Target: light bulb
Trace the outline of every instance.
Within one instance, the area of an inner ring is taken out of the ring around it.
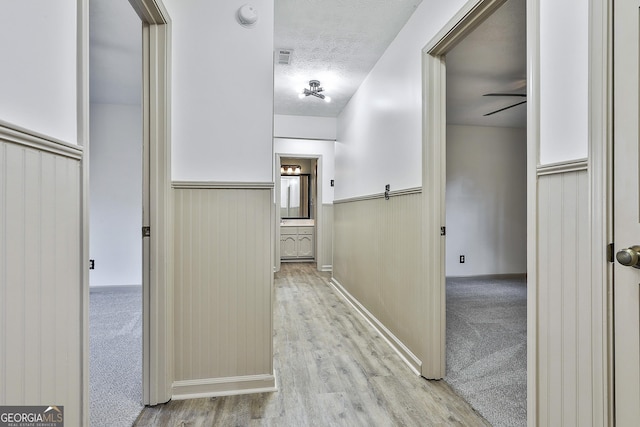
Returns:
[[[295,171],[296,174],[300,174],[301,172],[301,171],[300,167],[297,167]]]
[[[290,166],[287,170],[287,174],[288,172],[289,174],[293,172],[293,170]]]
[[[281,173],[284,173],[285,171],[284,167],[281,167]]]
[[[305,94],[302,92],[298,94],[298,98],[301,99],[305,98]]]
[[[327,96],[325,96],[324,101],[328,103],[331,102],[331,97]]]

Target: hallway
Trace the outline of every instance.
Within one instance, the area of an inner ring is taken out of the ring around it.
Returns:
[[[260,425],[289,426],[333,425],[348,426],[398,426],[456,425],[475,426],[489,425],[443,381],[428,381],[413,374],[392,349],[328,284],[331,275],[316,271],[313,264],[283,263],[281,271],[275,275],[274,340],[274,363],[279,389],[278,393],[268,393],[177,401],[144,409],[135,426],[229,426],[256,426]]]

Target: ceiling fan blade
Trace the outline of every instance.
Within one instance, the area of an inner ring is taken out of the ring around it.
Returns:
[[[502,108],[486,114],[484,114],[485,118],[486,116],[490,116],[499,112],[501,112],[512,108],[525,103],[528,102],[525,100],[509,106]]]
[[[523,94],[507,93],[489,93],[487,94],[482,95],[485,96],[502,96],[521,97],[527,97],[527,94]]]

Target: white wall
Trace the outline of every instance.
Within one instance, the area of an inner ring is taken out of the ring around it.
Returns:
[[[329,204],[333,202],[334,198],[334,188],[329,184],[334,177],[334,154],[335,142],[323,140],[308,140],[292,139],[274,138],[274,150],[276,154],[291,155],[322,155],[322,204]]]
[[[0,70],[0,120],[73,144],[77,144],[76,53],[77,44],[76,29],[77,2],[73,0],[54,1],[42,0],[24,1],[0,0],[0,56],[2,63]]]
[[[421,186],[422,100],[422,79],[421,50],[466,1],[459,0],[448,2],[424,0],[387,50],[338,118],[338,137],[336,147],[336,199],[382,192],[385,184],[390,184],[392,190]],[[540,82],[541,96],[540,160],[542,164],[585,158],[587,154],[587,89],[588,3],[578,0],[540,0],[541,14],[540,34],[541,38]]]
[[[447,126],[447,157],[446,224],[447,229],[446,248],[446,275],[451,276],[526,273],[526,129],[468,126]],[[465,255],[465,264],[459,263],[459,255]]]
[[[337,124],[337,119],[332,117],[293,116],[289,115],[274,115],[274,137],[287,138],[309,139],[332,140],[336,140]]]
[[[88,406],[83,398],[87,383],[86,375],[87,361],[86,299],[82,250],[82,150],[49,141],[54,138],[76,146],[78,142],[77,55],[77,19],[79,2],[72,0],[38,0],[26,1],[0,0],[0,217],[3,224],[0,233],[0,405],[31,405],[52,402],[64,406],[66,426],[88,425]],[[5,132],[5,123],[23,128],[25,132]],[[43,133],[44,139],[33,135]]]
[[[466,1],[460,0],[445,2],[437,0],[424,0],[386,51],[338,118],[338,138],[336,146],[336,199],[340,199],[383,192],[385,184],[390,184],[392,190],[421,186],[422,126],[422,81],[421,50]]]
[[[91,104],[90,201],[90,258],[95,260],[95,269],[90,271],[90,286],[119,285],[141,285],[142,263],[142,242],[141,238],[142,216],[142,111],[140,106],[131,105]]]
[[[174,180],[193,181],[217,181],[272,182],[273,90],[273,0],[259,0],[253,2],[260,18],[253,28],[244,28],[236,22],[235,11],[247,2],[243,0],[214,1],[206,0],[164,0],[172,21],[172,174]],[[229,159],[243,158],[242,168]]]
[[[586,158],[588,153],[588,44],[589,2],[581,0],[540,0],[540,133],[540,164],[547,164]]]

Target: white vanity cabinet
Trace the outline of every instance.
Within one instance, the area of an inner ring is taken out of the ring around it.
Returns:
[[[306,259],[314,257],[314,227],[296,226],[281,226],[281,249],[280,251],[281,259]]]

